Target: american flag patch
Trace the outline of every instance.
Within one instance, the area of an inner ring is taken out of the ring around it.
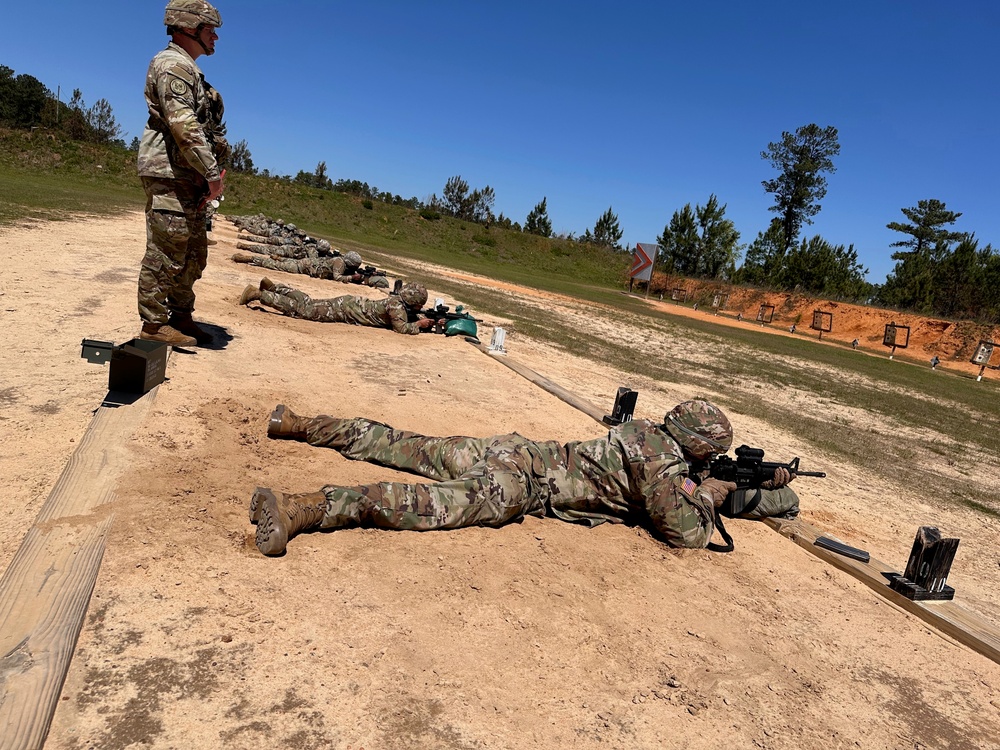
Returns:
[[[697,486],[690,478],[685,478],[682,484],[681,488],[683,492],[692,496]]]

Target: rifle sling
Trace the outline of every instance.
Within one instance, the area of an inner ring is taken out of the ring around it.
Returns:
[[[707,545],[707,549],[714,552],[727,553],[734,551],[734,543],[732,538],[725,528],[722,518],[724,514],[729,517],[745,516],[752,512],[760,503],[762,499],[761,487],[756,487],[753,499],[740,510],[738,515],[732,511],[731,505],[728,498],[726,502],[719,508],[715,515],[715,525],[726,544],[718,544],[711,542]],[[728,505],[729,510],[724,510]]]

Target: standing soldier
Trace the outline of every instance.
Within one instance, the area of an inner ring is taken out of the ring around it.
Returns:
[[[163,19],[172,42],[152,59],[146,77],[145,94],[149,115],[139,148],[138,170],[146,196],[147,249],[139,271],[138,304],[142,325],[141,338],[181,346],[210,343],[211,335],[192,320],[195,300],[193,286],[207,265],[206,204],[222,195],[224,171],[219,164],[228,158],[221,96],[205,79],[195,60],[203,54],[213,55],[222,19],[217,9],[204,0],[169,0]]]

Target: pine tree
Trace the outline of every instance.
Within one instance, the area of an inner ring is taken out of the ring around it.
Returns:
[[[547,198],[543,197],[542,201],[537,204],[527,216],[525,221],[524,228],[525,232],[549,238],[552,234],[552,225],[547,213]]]
[[[826,195],[827,185],[823,172],[836,172],[832,158],[840,153],[837,128],[833,127],[820,128],[817,124],[810,124],[797,129],[795,133],[783,132],[781,141],[769,143],[767,150],[761,152],[761,156],[781,172],[776,179],[761,181],[766,192],[774,194],[775,204],[769,210],[778,214],[781,219],[786,251],[795,244],[803,225],[812,223],[811,217],[821,211],[819,201]]]
[[[624,232],[620,229],[617,215],[613,213],[612,208],[610,207],[596,222],[593,233],[592,241],[598,244],[617,249],[621,249],[619,244]]]

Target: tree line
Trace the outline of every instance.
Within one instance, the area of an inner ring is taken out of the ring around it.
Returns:
[[[886,227],[904,236],[893,244],[895,266],[882,285],[869,283],[854,246],[834,245],[820,236],[802,236],[805,228],[819,212],[827,190],[826,175],[836,171],[834,159],[841,152],[837,128],[810,124],[783,135],[759,154],[778,174],[760,184],[774,199],[769,211],[775,214],[767,229],[747,245],[740,244],[740,234],[716,195],[710,195],[704,205],[687,205],[675,211],[656,240],[661,249],[656,270],[688,277],[718,280],[882,305],[927,314],[1000,322],[1000,300],[992,292],[1000,280],[1000,255],[988,244],[982,247],[973,233],[955,231],[951,227],[962,214],[948,209],[944,202],[936,198],[921,199],[915,207],[900,208],[907,222],[892,221]],[[497,195],[490,185],[474,189],[459,174],[447,179],[440,197],[435,193],[423,201],[394,194],[358,180],[331,180],[324,160],[312,171],[283,177],[255,167],[248,143],[243,139],[232,146],[231,170],[359,196],[368,209],[375,201],[412,208],[429,220],[445,215],[467,221],[547,237],[554,237],[621,250],[622,228],[611,206],[583,233],[554,234],[545,196],[536,204],[521,223],[493,211]],[[87,106],[79,88],[65,104],[36,78],[0,64],[0,126],[28,129],[43,128],[61,131],[72,139],[124,147],[123,133],[106,98]],[[127,146],[138,151],[138,137]]]
[[[28,129],[44,128],[59,131],[75,140],[126,147],[121,137],[123,132],[116,120],[110,103],[103,97],[89,107],[85,104],[82,93],[78,88],[73,91],[69,103],[65,104],[35,77],[24,73],[16,75],[14,69],[0,64],[0,125],[13,128]]]

